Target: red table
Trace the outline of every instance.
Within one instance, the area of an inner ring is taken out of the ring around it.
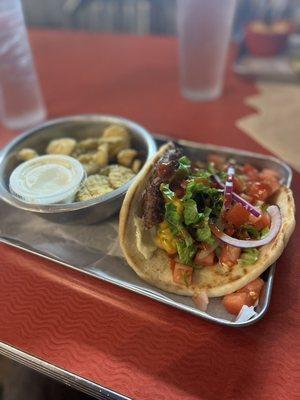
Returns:
[[[50,364],[66,370],[66,380],[75,382],[78,376],[136,399],[183,399],[188,400],[203,399],[295,399],[299,393],[299,374],[297,374],[299,334],[297,315],[299,308],[298,286],[300,257],[299,223],[296,231],[278,265],[270,308],[265,318],[255,325],[238,330],[216,325],[125,290],[78,273],[4,245],[0,245],[0,343],[8,356],[13,349],[21,361],[42,359],[49,364],[41,364],[46,371]],[[55,31],[31,31],[31,39],[50,117],[80,113],[110,113],[134,119],[153,131],[194,140],[247,149],[267,153],[265,149],[234,127],[235,120],[253,111],[242,104],[244,97],[255,92],[254,85],[236,77],[229,71],[227,75],[224,94],[220,100],[210,103],[191,103],[184,100],[178,92],[176,41],[172,38],[117,36]],[[15,135],[3,128],[0,132],[0,145],[4,144]],[[300,190],[300,175],[295,172],[293,186],[297,200]]]

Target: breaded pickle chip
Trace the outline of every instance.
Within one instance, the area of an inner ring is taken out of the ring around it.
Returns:
[[[104,130],[102,137],[124,137],[128,139],[130,139],[130,135],[127,129],[121,125],[114,124],[109,126]]]
[[[118,153],[122,150],[130,147],[130,139],[129,137],[121,136],[112,136],[110,137],[101,137],[99,140],[100,147],[102,144],[106,143],[108,146],[108,150],[109,158],[111,159],[117,156]]]
[[[135,175],[132,170],[126,167],[120,166],[118,165],[111,169],[111,170],[108,175],[108,179],[110,184],[113,188],[117,188],[121,186],[130,180]]]
[[[102,143],[104,144],[99,145],[97,152],[93,155],[93,162],[94,162],[101,167],[103,167],[107,166],[109,160],[108,149],[109,148],[107,143]]]
[[[99,165],[93,162],[89,162],[85,163],[82,163],[82,165],[84,168],[88,176],[91,175],[98,173],[100,168]]]
[[[112,191],[113,190],[109,185],[108,177],[96,174],[88,177],[85,181],[83,185],[76,195],[76,201],[85,201],[103,195]]]
[[[87,152],[86,151],[86,150],[82,148],[77,144],[79,143],[77,143],[74,150],[73,151],[70,155],[71,156],[74,158],[78,159],[79,156]]]
[[[142,161],[139,159],[135,159],[132,164],[131,168],[134,173],[137,174],[141,168],[142,164]]]
[[[75,149],[76,145],[76,140],[75,140],[71,138],[63,138],[59,139],[53,140],[48,144],[46,151],[47,154],[54,154],[71,155]]]
[[[108,176],[110,172],[114,169],[119,167],[119,165],[117,164],[112,164],[110,165],[106,165],[108,166],[104,167],[99,170],[99,174],[102,175]]]
[[[24,148],[20,150],[17,155],[18,160],[23,161],[27,161],[36,157],[38,157],[38,153],[33,149],[29,148]]]
[[[130,167],[135,157],[136,157],[138,153],[135,149],[131,149],[131,148],[129,149],[125,149],[120,151],[117,155],[117,160],[119,164],[126,167]]]
[[[83,164],[91,163],[93,162],[93,158],[95,154],[95,152],[88,152],[83,154],[82,154],[77,157],[78,161],[82,163]]]
[[[42,154],[60,155],[71,156],[81,163],[86,172],[87,179],[76,195],[76,201],[83,201],[106,194],[118,188],[127,182],[138,172],[142,165],[142,161],[138,159],[139,153],[136,149],[131,148],[131,131],[124,126],[117,124],[111,124],[106,128],[101,130],[101,134],[97,132],[98,137],[92,136],[96,131],[90,133],[82,131],[80,138],[65,137],[54,139],[48,142],[45,149]],[[16,160],[20,162],[26,161],[39,156],[36,150],[29,148],[25,148],[15,153]],[[66,131],[63,135],[70,136]]]
[[[89,138],[82,140],[78,142],[78,147],[83,150],[85,151],[96,150],[99,144],[99,139],[97,138]]]

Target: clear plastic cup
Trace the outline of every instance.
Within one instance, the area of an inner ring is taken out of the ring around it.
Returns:
[[[45,155],[34,158],[19,165],[12,173],[10,177],[9,185],[11,193],[26,203],[37,204],[54,204],[69,203],[73,202],[76,193],[86,177],[85,171],[81,163],[72,157],[61,155]]]
[[[39,123],[44,120],[46,116],[46,112],[38,80],[35,69],[25,24],[20,0],[0,0],[0,117],[3,123],[8,127],[12,129],[24,129]]]
[[[193,101],[203,101],[212,100],[220,96],[223,86],[223,80],[229,41],[231,32],[236,0],[177,0],[177,14],[179,45],[180,70],[181,82],[181,90],[184,97]]]

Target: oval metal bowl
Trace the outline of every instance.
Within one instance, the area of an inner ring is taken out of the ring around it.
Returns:
[[[43,205],[29,204],[18,199],[11,194],[9,190],[9,179],[10,175],[14,169],[19,163],[16,156],[17,152],[23,148],[28,147],[33,148],[41,154],[45,151],[47,144],[50,140],[62,137],[72,137],[79,140],[89,137],[97,137],[109,124],[120,124],[126,127],[131,132],[132,146],[139,151],[140,156],[145,163],[156,151],[156,145],[153,139],[146,129],[132,121],[119,117],[104,115],[81,115],[61,118],[49,121],[33,129],[27,131],[8,144],[2,151],[0,157],[0,198],[10,205],[22,210],[38,214],[43,217],[56,222],[67,223],[78,223],[91,224],[105,219],[117,212],[120,208],[122,201],[127,190],[135,177],[119,188],[105,195],[86,201],[67,204]]]

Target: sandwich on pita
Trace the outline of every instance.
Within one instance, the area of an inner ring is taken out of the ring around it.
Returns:
[[[295,223],[295,206],[291,190],[280,183],[280,177],[276,171],[265,169],[260,171],[250,164],[239,165],[234,159],[227,160],[221,155],[210,155],[205,163],[198,160],[190,160],[172,142],[161,147],[153,159],[148,162],[127,193],[120,214],[119,236],[122,249],[128,263],[142,279],[159,288],[175,294],[192,296],[199,308],[205,309],[210,297],[224,296],[223,303],[229,312],[237,315],[243,304],[254,305],[264,284],[260,276],[282,253],[294,229]]]

